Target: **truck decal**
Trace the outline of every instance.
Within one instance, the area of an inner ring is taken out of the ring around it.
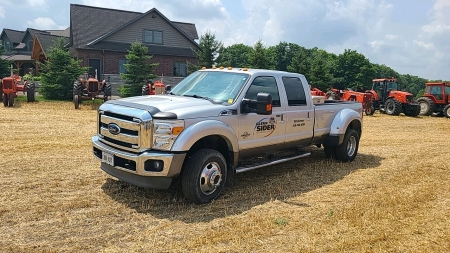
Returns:
[[[264,118],[258,121],[255,125],[254,129],[254,133],[259,134],[264,134],[266,135],[261,137],[266,137],[270,135],[275,131],[276,127],[276,121],[274,117],[270,117],[272,118]]]

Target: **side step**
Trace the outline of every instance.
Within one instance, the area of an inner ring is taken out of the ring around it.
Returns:
[[[301,152],[303,153],[298,153],[275,160],[267,160],[263,162],[257,163],[250,165],[242,167],[237,167],[236,169],[236,173],[240,173],[245,172],[256,169],[273,165],[281,163],[300,158],[308,156],[312,155],[311,154],[310,152]]]

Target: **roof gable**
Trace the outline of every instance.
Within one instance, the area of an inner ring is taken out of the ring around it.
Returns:
[[[13,43],[17,43],[17,44],[21,42],[25,34],[25,31],[20,31],[4,28],[0,36],[1,37],[3,37],[5,35],[7,36],[9,40]]]
[[[79,48],[86,47],[88,43],[92,45],[134,22],[154,11],[155,11],[165,19],[172,26],[184,36],[195,44],[197,44],[194,40],[199,38],[194,24],[178,22],[174,22],[169,20],[157,10],[154,8],[145,13],[127,11],[123,10],[111,9],[75,4],[70,4],[70,44],[72,47]]]
[[[25,42],[23,41],[26,37],[28,33],[34,40],[34,36],[35,37],[37,33],[43,33],[50,34],[49,32],[42,30],[40,30],[32,28],[27,28],[23,35],[23,36],[20,41],[21,42]]]
[[[44,33],[37,33],[35,39],[35,40],[39,41],[42,51],[43,52],[45,57],[47,57],[47,55],[48,51],[59,38],[63,38],[66,45],[68,43],[69,39],[68,37],[61,36]]]
[[[182,30],[176,25],[171,21],[155,8],[152,8],[152,9],[130,21],[105,34],[105,35],[99,37],[91,42],[90,42],[86,45],[93,45],[114,34],[144,18],[152,14],[152,17],[155,18],[155,14],[162,18],[168,25],[178,32],[189,41],[196,46],[198,46],[198,44]],[[194,27],[195,29],[195,24]]]

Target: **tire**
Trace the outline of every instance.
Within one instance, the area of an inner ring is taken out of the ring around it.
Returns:
[[[212,149],[202,149],[195,152],[186,163],[183,169],[181,181],[182,191],[186,198],[196,204],[203,204],[208,203],[217,198],[222,191],[225,185],[227,177],[227,173],[226,160],[220,152]]]
[[[14,100],[15,98],[14,93],[10,93],[9,98],[9,107],[13,107],[14,105]]]
[[[9,101],[6,93],[4,93],[2,94],[2,98],[4,106],[4,107],[8,107],[9,103]]]
[[[83,89],[82,85],[80,81],[75,81],[73,87],[73,95],[76,96],[74,95],[82,96],[83,94]]]
[[[75,109],[79,109],[80,99],[79,100],[79,95],[74,95],[73,100],[75,107]]]
[[[112,87],[111,83],[106,83],[104,88],[103,89],[104,96],[108,97],[112,96]]]
[[[394,98],[390,98],[386,100],[385,105],[385,113],[389,115],[398,116],[402,111],[402,106],[400,102],[396,99]]]
[[[420,108],[420,115],[427,116],[431,115],[434,111],[434,105],[435,107],[433,100],[427,97],[422,97],[417,100],[419,104]]]
[[[371,116],[375,113],[375,109],[374,106],[372,106],[370,107],[365,109],[365,114],[369,116]]]
[[[329,100],[339,100],[339,97],[337,93],[333,91],[328,91],[326,94],[326,99]]]
[[[336,147],[334,146],[324,146],[324,151],[326,158],[334,160],[336,159]]]
[[[347,129],[342,144],[336,147],[334,151],[335,153],[334,155],[336,160],[343,162],[350,162],[354,160],[357,154],[359,146],[359,140],[360,138],[358,133],[353,129]]]
[[[33,83],[27,83],[26,87],[27,97],[27,102],[35,102],[35,84]]]
[[[144,96],[145,95],[149,95],[149,89],[148,85],[143,85],[142,88],[142,95]]]
[[[448,106],[447,104],[443,110],[443,114],[444,112],[445,117],[450,118],[450,103]]]
[[[416,117],[420,114],[421,108],[418,104],[417,106],[415,106],[409,109],[410,110],[405,110],[404,112],[406,116],[415,117]]]

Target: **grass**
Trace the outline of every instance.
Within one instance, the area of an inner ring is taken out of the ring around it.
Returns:
[[[95,133],[95,105],[83,104],[80,110],[75,110],[70,102],[51,103],[47,102],[31,103],[21,102],[19,107],[9,108],[0,107],[0,191],[0,248],[2,252],[283,252],[450,252],[450,169],[448,150],[450,122],[447,118],[391,116],[377,114],[364,117],[364,128],[358,156],[354,162],[345,164],[327,161],[321,148],[310,148],[313,156],[237,175],[235,187],[226,189],[223,195],[211,204],[198,206],[187,203],[180,192],[148,190],[122,183],[107,175],[99,168],[99,162],[92,156],[90,139]]]

